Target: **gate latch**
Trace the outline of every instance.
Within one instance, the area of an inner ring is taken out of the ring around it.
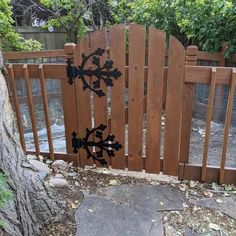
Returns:
[[[103,136],[103,132],[106,128],[108,126],[101,124],[99,126],[90,130],[86,128],[86,134],[84,138],[77,138],[77,133],[75,132],[72,133],[72,142],[73,152],[78,154],[78,150],[81,148],[85,149],[87,153],[87,156],[88,160],[91,156],[94,160],[96,160],[101,164],[106,166],[107,162],[103,157],[104,153],[105,153],[110,157],[116,156],[115,155],[115,151],[121,150],[122,146],[119,142],[115,141],[114,142],[115,136],[111,134],[109,134],[104,140]],[[95,153],[94,150],[94,146],[95,148]]]
[[[72,85],[74,81],[77,77],[82,80],[83,86],[83,90],[89,89],[99,96],[100,97],[105,96],[105,94],[101,88],[101,80],[105,83],[106,87],[107,86],[113,87],[113,79],[117,80],[121,75],[121,73],[117,68],[113,68],[113,61],[108,59],[105,61],[104,65],[101,65],[100,58],[103,54],[104,54],[105,50],[101,48],[99,48],[92,53],[87,56],[86,55],[82,53],[82,60],[81,64],[77,67],[73,65],[72,64],[71,60],[68,60],[67,65],[67,71],[68,83]],[[97,78],[93,80],[91,85],[86,79],[86,76],[90,77],[94,77]],[[88,64],[88,63],[90,59],[93,66],[93,68],[91,68]]]

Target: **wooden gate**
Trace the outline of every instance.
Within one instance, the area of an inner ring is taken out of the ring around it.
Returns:
[[[80,165],[87,165],[110,166],[114,168],[140,171],[145,170],[149,173],[158,173],[163,170],[164,174],[177,175],[180,149],[181,116],[182,112],[182,89],[184,80],[185,50],[179,41],[170,35],[169,41],[168,60],[166,60],[166,33],[150,27],[147,32],[144,26],[132,24],[127,27],[123,25],[118,25],[92,33],[89,37],[84,37],[74,50],[74,64],[70,66],[68,70],[71,75],[71,84],[67,84],[68,90],[75,90],[75,100],[72,104],[76,104],[77,118],[73,116],[77,123],[74,126],[74,130],[69,130],[68,135],[74,132],[78,135],[74,137],[74,146],[81,144],[81,139],[89,135],[89,129],[91,134],[79,150]],[[114,142],[119,142],[121,148],[112,148],[112,146],[103,149],[96,144],[107,137],[111,139],[114,135]],[[166,92],[165,110],[163,113],[163,88],[165,84]],[[161,137],[162,133],[164,140],[163,159],[161,152]],[[101,125],[107,126],[102,130],[95,130]],[[167,74],[167,83],[165,83],[165,74]],[[90,142],[90,146],[86,146],[86,142]],[[99,136],[102,131],[103,138]],[[97,145],[94,150],[93,145]]]
[[[5,60],[15,60],[6,65],[11,86],[12,99],[15,108],[22,147],[25,152],[48,156],[51,160],[58,159],[63,159],[76,165],[92,165],[139,171],[144,170],[148,173],[160,173],[177,176],[181,179],[201,180],[207,182],[236,183],[236,169],[226,167],[227,144],[235,90],[235,68],[202,66],[197,66],[197,59],[219,61],[223,54],[219,53],[211,54],[199,51],[196,46],[189,46],[186,51],[178,40],[171,36],[167,40],[165,32],[152,28],[147,29],[140,25],[132,24],[128,26],[117,25],[93,33],[82,39],[78,45],[66,44],[65,50],[40,52],[10,53],[4,55]],[[190,139],[192,119],[192,106],[195,87],[197,83],[210,85],[202,164],[195,165],[189,162]],[[208,166],[208,153],[214,98],[215,85],[229,85],[228,103],[227,107],[222,147],[220,166]],[[66,153],[55,152],[48,105],[47,80],[59,80],[62,99],[66,144]],[[31,84],[32,79],[39,79],[41,97],[47,133],[49,151],[43,153],[40,149],[37,124]],[[23,79],[27,92],[26,100],[28,104],[35,148],[34,152],[27,150],[22,123],[22,113],[20,109],[17,84],[17,79]],[[15,63],[16,59],[35,58],[64,57],[66,63],[39,63],[28,64]]]

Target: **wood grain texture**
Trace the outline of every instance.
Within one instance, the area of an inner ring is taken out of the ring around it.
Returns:
[[[77,112],[77,122],[79,131],[78,132],[80,138],[81,138],[85,137],[87,128],[90,129],[92,128],[91,119],[91,108],[90,97],[91,93],[89,89],[83,90],[83,84],[82,80],[77,78],[75,81],[76,85],[76,90]],[[74,55],[74,63],[77,67],[81,64],[82,60],[82,53],[86,55],[90,54],[89,53],[89,41],[88,37],[84,37],[76,47],[75,50]],[[89,165],[93,165],[94,163],[92,158],[88,159],[86,151],[83,148],[79,150],[80,159],[80,163],[82,166]],[[89,65],[86,65],[85,69],[88,69]],[[85,80],[89,80],[88,76]]]
[[[115,139],[122,145],[122,149],[116,152],[114,157],[111,160],[112,164],[112,168],[121,169],[125,169],[125,51],[126,47],[125,30],[125,25],[117,25],[109,28],[110,38],[110,58],[113,62],[113,68],[117,68],[121,72],[121,76],[116,80],[114,80],[113,87],[111,87],[111,134],[115,135]]]
[[[192,120],[192,114],[193,100],[195,92],[195,84],[191,83],[184,83],[183,90],[183,111],[182,116],[181,135],[180,154],[179,161],[182,163],[188,163],[189,161],[190,145],[191,134]],[[186,65],[197,65],[197,60],[198,48],[195,46],[189,46],[186,51]]]
[[[209,84],[211,80],[211,77],[212,67],[208,66],[186,66],[185,71],[185,82],[188,83],[198,83]],[[216,84],[230,84],[231,76],[231,68],[223,67],[217,67],[217,75]]]
[[[214,66],[212,69],[212,73],[210,87],[208,103],[208,108],[207,112],[206,125],[205,136],[204,143],[203,158],[202,167],[201,180],[204,181],[206,180],[206,169],[208,157],[208,153],[210,136],[210,132],[212,117],[213,111],[214,99],[216,80],[216,69]]]
[[[24,152],[26,152],[26,148],[25,144],[24,133],[22,125],[21,115],[20,110],[19,103],[19,99],[17,93],[17,88],[15,74],[14,70],[14,66],[12,65],[8,65],[7,68],[11,85],[12,87],[13,98],[16,115],[17,119],[17,123],[19,132],[21,145]]]
[[[76,133],[78,131],[77,120],[77,112],[76,93],[76,87],[74,82],[71,86],[67,81],[65,77],[64,79],[60,81],[61,89],[61,93],[63,106],[64,120],[65,129],[66,145],[66,150],[68,154],[75,154],[73,153],[72,142],[72,134],[75,130]]]
[[[52,138],[51,125],[50,119],[49,116],[48,100],[46,88],[46,84],[44,74],[44,70],[43,65],[40,65],[39,67],[41,90],[43,106],[45,121],[47,133],[49,148],[50,156],[50,160],[54,160],[54,151]]]
[[[168,66],[167,83],[166,98],[166,110],[165,123],[164,146],[164,174],[173,175],[178,175],[178,165],[180,149],[181,127],[182,114],[183,96],[184,71],[185,65],[185,51],[183,47],[178,40],[171,36],[170,39],[169,53]]]
[[[151,173],[160,173],[160,154],[161,132],[162,104],[162,97],[164,78],[165,49],[165,45],[166,37],[165,33],[159,30],[153,28],[149,28],[149,40],[148,63],[148,69],[147,92],[147,137],[146,144],[147,152],[145,160],[145,168],[146,172]]]
[[[188,180],[201,181],[201,175],[202,169],[201,165],[187,164],[185,164],[184,169],[184,172],[183,179]],[[215,166],[207,166],[206,171],[206,177],[205,182],[208,183],[218,182],[218,181],[220,177],[220,168]],[[226,168],[225,170],[225,174],[224,183],[227,184],[236,184],[236,169],[234,168]],[[182,168],[183,168],[183,164],[180,164],[179,163],[179,168]]]
[[[227,152],[228,139],[229,131],[231,120],[232,115],[234,98],[236,81],[236,70],[234,67],[232,70],[232,75],[229,93],[228,98],[227,108],[226,111],[225,124],[224,128],[223,141],[221,157],[220,177],[220,183],[224,183],[225,169],[226,156]]]
[[[26,83],[27,97],[29,109],[31,121],[32,128],[34,140],[35,147],[36,153],[36,155],[39,155],[40,153],[38,138],[37,128],[35,115],[35,111],[33,102],[31,86],[29,76],[30,78],[27,64],[26,63],[23,67],[25,83]]]
[[[44,50],[40,51],[26,52],[9,52],[3,53],[4,60],[17,60],[39,58],[49,58],[64,57],[65,55],[65,53],[63,49],[60,49],[56,50]]]
[[[128,169],[131,170],[140,171],[143,169],[142,150],[143,126],[143,107],[144,85],[144,76],[145,54],[145,47],[146,31],[144,26],[132,24],[129,27],[129,77],[128,104],[129,108],[128,113]]]
[[[108,117],[108,108],[107,87],[105,83],[101,80],[100,87],[103,91],[105,94],[105,96],[101,97],[100,98],[97,94],[93,93],[93,97],[94,121],[94,126],[96,127],[102,124],[106,125],[108,128],[108,121],[107,123]],[[90,37],[90,54],[99,48],[105,49],[105,53],[100,57],[100,62],[103,66],[107,59],[106,44],[106,31],[107,30],[103,29],[92,33]],[[104,153],[105,154],[104,158],[108,164],[106,165],[102,165],[102,167],[108,167],[110,164],[110,158]],[[107,129],[103,132],[103,137],[107,136],[109,132],[107,127]],[[96,166],[101,166],[101,164],[97,161],[95,161]],[[92,64],[92,69],[97,68],[97,66]],[[92,77],[92,82],[96,80],[97,79],[96,77]],[[94,151],[98,151],[97,149]]]

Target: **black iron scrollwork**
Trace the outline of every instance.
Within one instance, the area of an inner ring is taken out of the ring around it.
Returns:
[[[107,126],[102,124],[97,127],[90,130],[86,128],[86,134],[84,138],[77,138],[77,133],[73,132],[72,135],[72,143],[73,151],[74,153],[78,153],[79,148],[83,148],[86,150],[88,159],[91,157],[99,162],[103,165],[107,164],[106,160],[103,158],[104,152],[110,157],[116,156],[114,152],[119,150],[123,147],[122,146],[119,142],[115,141],[114,142],[115,136],[110,134],[104,139],[103,138],[103,131],[107,128],[105,127]],[[94,133],[95,137],[95,141],[91,140],[93,136]],[[94,153],[93,151],[93,147],[96,147],[97,149]]]
[[[99,48],[94,52],[92,53],[87,56],[83,54],[82,55],[82,64],[77,67],[72,65],[72,63],[69,59],[67,69],[68,83],[72,85],[74,81],[77,77],[82,80],[83,84],[83,90],[89,89],[95,93],[100,97],[105,96],[105,94],[101,88],[100,89],[101,83],[102,80],[104,82],[106,86],[113,86],[113,79],[117,79],[121,76],[121,72],[116,68],[113,69],[113,61],[111,60],[106,60],[103,66],[102,64],[101,66],[100,57],[104,54],[105,50],[100,48]],[[96,68],[92,69],[91,68],[87,69],[84,68],[86,64],[91,57],[92,59],[92,64],[96,66]],[[92,87],[90,84],[86,79],[85,76],[91,77],[93,76],[97,78],[97,79],[92,82]]]

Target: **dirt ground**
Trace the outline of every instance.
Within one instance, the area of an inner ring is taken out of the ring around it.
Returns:
[[[194,164],[201,164],[203,155],[203,149],[205,133],[205,121],[193,119],[192,124],[190,146],[190,152],[189,163]],[[220,124],[212,122],[208,157],[208,165],[220,166],[223,138],[223,134],[224,124]],[[231,126],[229,131],[228,144],[226,164],[226,167],[236,168],[236,126]],[[66,147],[64,126],[59,126],[54,124],[52,127],[53,138],[54,148],[56,152],[66,152]],[[45,129],[38,132],[39,134],[40,150],[43,152],[49,152],[46,129]],[[25,134],[27,149],[34,150],[34,142],[32,133]],[[147,155],[146,154],[146,129],[144,124],[143,139],[143,156]],[[161,139],[161,156],[163,157],[164,130],[164,126],[162,126]],[[126,127],[126,144],[125,151],[128,155],[128,127]]]
[[[201,120],[193,119],[192,126],[191,138],[190,149],[190,164],[202,164],[203,149],[205,134],[205,122]],[[220,166],[221,154],[222,150],[223,136],[224,124],[220,124],[212,122],[211,125],[211,131],[208,158],[208,165]],[[228,145],[227,156],[226,167],[236,168],[236,127],[231,125],[228,138]]]
[[[67,211],[62,222],[54,223],[45,227],[42,233],[43,236],[71,236],[76,234],[76,226],[74,218],[74,215],[77,208],[83,200],[84,194],[90,194],[95,192],[98,188],[121,184],[135,185],[143,183],[153,185],[170,185],[177,188],[184,193],[186,199],[216,198],[232,196],[236,194],[236,188],[233,186],[212,184],[212,185],[191,181],[179,181],[173,177],[153,175],[144,173],[130,172],[106,169],[98,169],[90,168],[84,169],[78,168],[73,168],[66,176],[66,177],[70,184],[70,189],[58,190],[57,191],[67,202]],[[197,206],[188,202],[185,202],[183,211],[167,211],[163,213],[163,219],[165,230],[165,235],[169,236],[176,235],[187,235],[186,231],[197,233],[189,235],[227,235],[232,236],[236,235],[236,220],[223,213],[216,209],[212,209],[204,207]]]

